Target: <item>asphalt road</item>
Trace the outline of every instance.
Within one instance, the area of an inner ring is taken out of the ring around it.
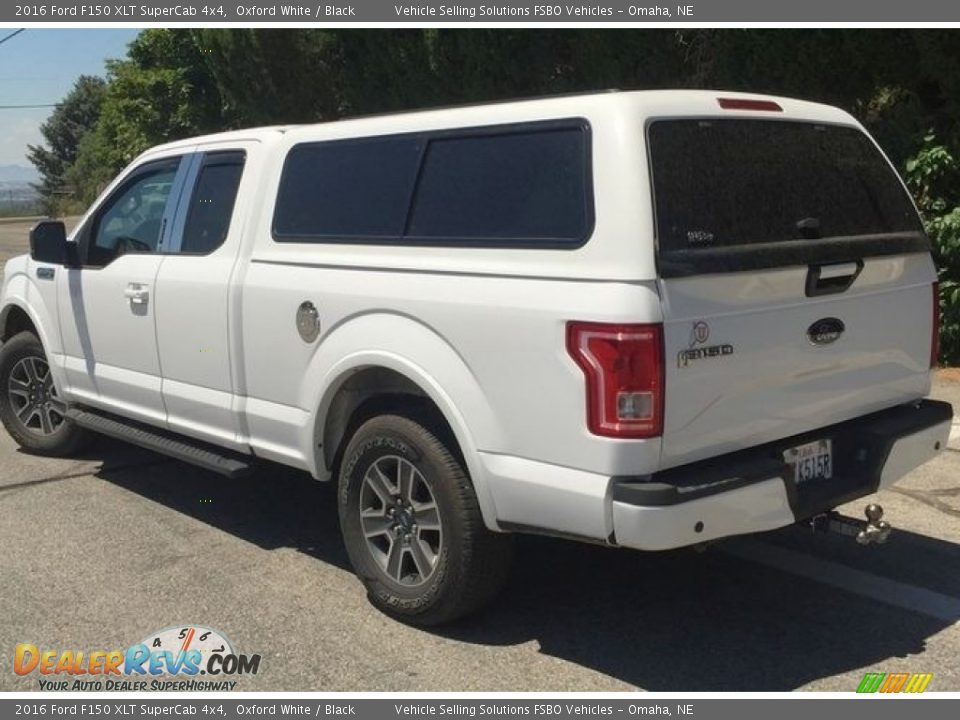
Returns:
[[[220,629],[240,652],[263,655],[259,674],[241,678],[237,690],[405,691],[854,690],[865,672],[933,672],[929,690],[960,690],[960,442],[878,498],[897,531],[886,546],[861,548],[848,538],[811,535],[796,528],[712,546],[708,551],[643,554],[533,537],[519,537],[513,574],[500,600],[478,617],[432,633],[403,626],[374,611],[350,571],[339,539],[333,490],[295,471],[272,467],[247,480],[231,481],[120,443],[102,440],[76,460],[52,460],[24,454],[0,429],[0,690],[37,690],[37,675],[22,679],[11,672],[15,643],[33,642],[45,649],[88,651],[124,647],[163,627],[195,623]],[[24,246],[9,225],[0,225],[0,259]],[[960,405],[960,383],[943,377],[934,394]],[[866,501],[858,501],[847,513],[858,515]]]

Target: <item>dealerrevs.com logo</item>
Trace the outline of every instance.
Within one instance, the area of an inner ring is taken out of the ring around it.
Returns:
[[[144,639],[124,649],[83,651],[46,649],[31,643],[20,643],[15,647],[14,672],[20,676],[38,675],[39,690],[47,691],[219,691],[233,690],[239,681],[232,678],[247,675],[256,675],[260,668],[261,654],[238,654],[224,635],[218,631],[201,625],[183,625],[169,627],[147,635]]]

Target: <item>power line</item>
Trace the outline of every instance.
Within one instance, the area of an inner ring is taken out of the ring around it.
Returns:
[[[1,44],[11,39],[17,35],[25,31],[25,28],[21,28],[7,35],[0,39],[0,44]]]
[[[31,109],[41,109],[57,107],[62,103],[54,103],[50,104],[22,104],[0,105],[0,110]],[[21,28],[0,38],[0,45],[26,30],[26,28]]]
[[[30,104],[0,105],[0,110],[33,109],[41,109],[58,107],[60,103],[56,103],[52,104]],[[0,39],[0,45],[26,30],[26,28],[20,28]]]

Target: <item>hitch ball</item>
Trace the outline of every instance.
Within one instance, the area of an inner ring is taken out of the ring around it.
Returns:
[[[872,543],[876,543],[881,544],[886,542],[892,530],[892,526],[886,521],[881,519],[883,516],[883,510],[881,506],[877,504],[870,504],[865,508],[864,513],[868,521],[864,528],[856,535],[856,540],[859,544],[866,545]]]

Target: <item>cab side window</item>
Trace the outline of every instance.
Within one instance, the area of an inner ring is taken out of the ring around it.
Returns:
[[[226,240],[245,160],[243,151],[206,153],[200,168],[191,198],[184,226],[180,252],[184,254],[206,254],[218,248]]]
[[[107,201],[94,220],[88,251],[88,263],[95,265],[103,265],[120,255],[127,253],[149,253],[158,251],[161,242],[167,205],[180,162],[180,157],[149,164],[133,174]]]

